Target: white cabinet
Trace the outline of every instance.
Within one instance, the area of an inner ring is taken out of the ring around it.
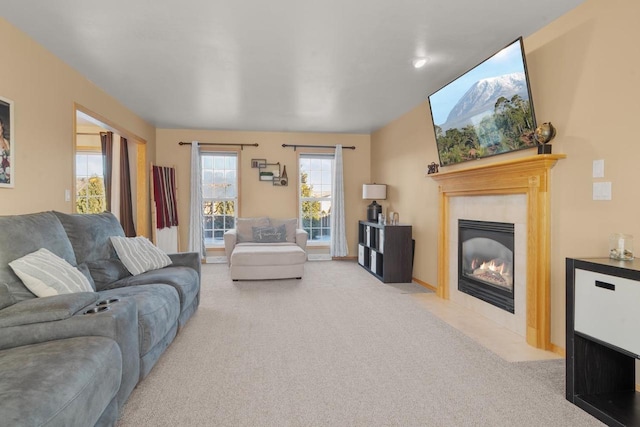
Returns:
[[[575,330],[591,337],[610,344],[638,355],[640,354],[640,283],[636,281],[591,271],[575,269]]]

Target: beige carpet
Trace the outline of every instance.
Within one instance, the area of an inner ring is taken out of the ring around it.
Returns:
[[[602,424],[564,399],[564,366],[561,360],[521,364],[506,362],[429,313],[409,294],[428,291],[416,284],[383,284],[353,262],[335,261],[307,262],[303,280],[231,282],[224,264],[204,265],[203,270],[202,299],[200,308],[148,376],[131,395],[118,426],[532,426],[589,426]]]

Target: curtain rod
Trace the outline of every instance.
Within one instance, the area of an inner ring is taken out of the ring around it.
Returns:
[[[313,148],[336,148],[336,146],[313,145],[306,145],[286,144],[282,144],[282,148],[293,147],[295,152],[296,151],[298,147]],[[344,146],[341,148],[346,149],[350,149],[354,150],[357,148],[354,146]]]
[[[213,146],[237,146],[241,147],[241,150],[243,150],[245,145],[246,146],[250,146],[257,147],[260,145],[257,143],[250,144],[238,143],[199,143],[200,145]],[[189,142],[185,142],[181,141],[177,143],[180,145],[190,145],[193,143]]]

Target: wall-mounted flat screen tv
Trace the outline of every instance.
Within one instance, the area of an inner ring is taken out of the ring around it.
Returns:
[[[536,147],[534,136],[536,122],[528,77],[522,37],[520,38],[428,97],[435,133],[440,165],[444,166],[518,150]]]

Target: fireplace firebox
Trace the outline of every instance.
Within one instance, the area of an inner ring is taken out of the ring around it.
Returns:
[[[458,249],[458,290],[514,314],[514,224],[460,219],[458,225],[459,244]]]

